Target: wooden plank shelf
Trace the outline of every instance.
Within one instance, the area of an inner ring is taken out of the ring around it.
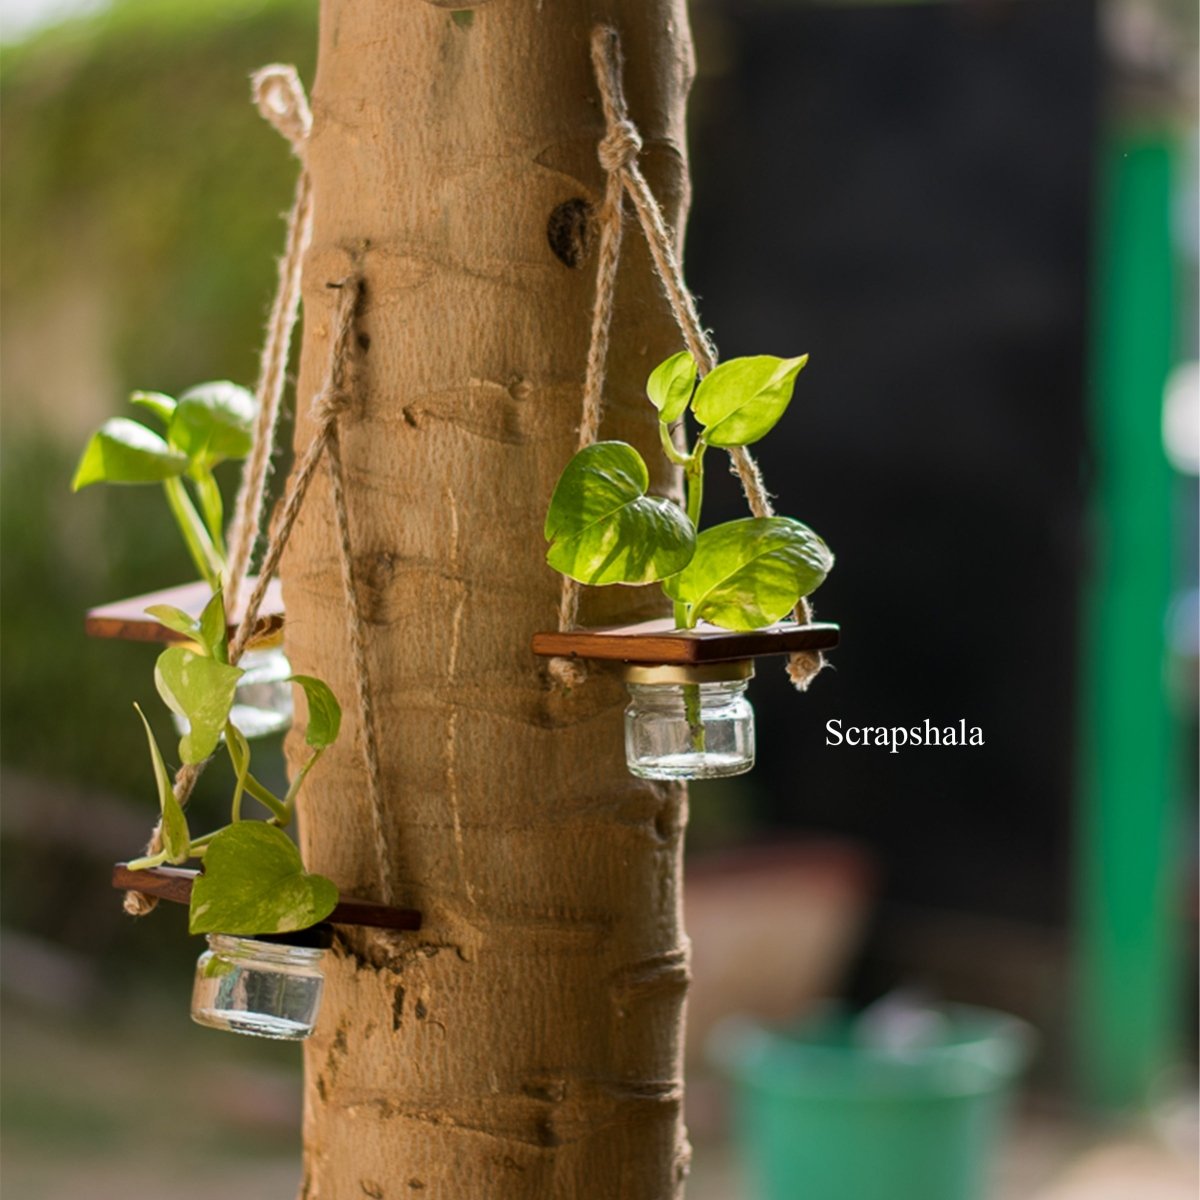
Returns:
[[[762,629],[746,632],[730,631],[703,623],[693,630],[678,630],[668,617],[637,624],[566,632],[540,632],[534,635],[532,645],[534,653],[542,656],[569,657],[634,663],[699,665],[816,650],[831,650],[839,644],[840,626],[829,623],[797,624],[791,621],[782,621]]]
[[[131,870],[125,862],[114,864],[112,875],[112,886],[123,891],[134,890],[166,900],[185,904],[189,903],[194,881],[200,872],[189,868],[163,867]],[[337,905],[323,923],[365,926],[396,930],[417,931],[422,927],[422,915],[419,911],[392,907],[368,900],[342,895]]]
[[[87,610],[84,632],[93,637],[156,643],[171,643],[187,641],[186,635],[167,629],[146,613],[146,607],[162,604],[172,605],[197,618],[213,595],[208,585],[201,581],[114,602]],[[275,639],[281,634],[284,622],[284,610],[279,580],[273,579],[268,586],[251,641],[251,645]],[[233,636],[244,612],[244,606],[255,584],[253,577],[246,579],[240,591],[238,606],[227,615],[229,635]]]

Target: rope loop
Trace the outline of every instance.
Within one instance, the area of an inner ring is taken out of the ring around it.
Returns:
[[[625,117],[612,124],[598,146],[598,159],[606,173],[614,173],[625,169],[635,163],[643,147],[643,140],[635,125]]]
[[[270,64],[252,74],[252,95],[261,115],[283,136],[288,140],[297,156],[302,157],[311,131],[312,115],[302,84],[294,67],[287,64]]]

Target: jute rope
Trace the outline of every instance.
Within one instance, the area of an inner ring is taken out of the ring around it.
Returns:
[[[636,129],[627,121],[622,122],[618,114],[625,107],[618,73],[615,92],[602,96],[609,133],[599,146],[599,156],[606,173],[605,197],[598,218],[600,229],[597,271],[578,442],[580,450],[596,441],[601,423],[603,390],[623,229],[623,184],[620,168],[627,162],[634,162],[642,144]],[[568,689],[579,686],[587,676],[587,668],[583,660],[559,657],[551,659],[548,668],[552,678],[561,686]],[[566,631],[577,623],[581,585],[564,574],[560,591],[559,628]]]
[[[252,637],[270,580],[275,576],[321,458],[327,457],[359,712],[361,748],[366,766],[381,900],[392,903],[390,856],[385,830],[380,765],[365,646],[364,625],[356,589],[343,474],[338,419],[351,403],[350,375],[354,353],[354,325],[362,292],[362,279],[353,276],[333,285],[338,291],[328,367],[324,383],[311,408],[318,429],[300,459],[295,463],[255,584],[229,646],[229,663],[236,666]],[[287,244],[263,354],[259,385],[260,415],[251,462],[260,462],[244,475],[235,528],[244,542],[238,583],[242,580],[261,516],[267,465],[273,445],[291,335],[297,318],[301,264],[311,222],[311,193],[303,167],[289,221]],[[255,76],[255,96],[261,110],[291,142],[301,157],[312,119],[294,68],[269,66]],[[185,807],[207,762],[182,766],[175,775],[172,788],[180,805]],[[158,899],[132,889],[124,895],[124,910],[141,917],[156,908]],[[145,852],[150,856],[163,850],[161,819],[155,826]],[[263,418],[266,400],[276,409],[273,417]]]
[[[329,403],[337,409],[324,426],[327,431],[326,458],[329,470],[339,552],[339,559],[359,711],[362,753],[366,769],[381,899],[387,905],[393,901],[389,850],[386,833],[382,783],[373,703],[365,641],[365,627],[353,571],[353,557],[346,500],[340,438],[336,415],[348,400],[350,393],[346,380],[352,353],[353,314],[361,294],[361,280],[354,279],[343,285],[343,293],[351,295],[345,319],[339,315],[338,342],[333,348]]]
[[[716,351],[700,321],[695,301],[686,285],[671,236],[655,198],[636,160],[643,140],[629,117],[624,95],[619,37],[613,28],[598,25],[591,38],[591,57],[606,123],[606,133],[597,150],[606,178],[605,203],[601,213],[601,243],[580,437],[581,446],[594,441],[599,429],[600,399],[614,298],[623,194],[628,192],[649,248],[653,262],[685,344],[703,375],[717,365]],[[755,460],[744,446],[730,449],[731,461],[754,517],[774,516],[774,509]],[[805,690],[825,664],[820,652],[800,652],[789,657],[788,673],[796,688]],[[578,610],[579,584],[564,576],[559,609],[559,629],[565,632],[574,626]],[[563,686],[574,686],[583,679],[583,669],[576,659],[552,659],[549,667],[552,677]],[[797,622],[806,623],[812,619],[812,606],[803,597],[794,609]],[[605,235],[611,241],[611,262],[604,258]]]
[[[233,609],[247,573],[262,519],[271,457],[274,449],[292,337],[300,305],[303,255],[311,235],[312,198],[310,177],[304,164],[306,146],[311,127],[311,112],[294,66],[273,64],[252,75],[252,95],[261,115],[288,141],[301,164],[292,205],[288,215],[284,253],[279,263],[278,284],[266,329],[256,389],[258,412],[251,452],[244,467],[229,537],[229,554],[225,585],[226,603]]]

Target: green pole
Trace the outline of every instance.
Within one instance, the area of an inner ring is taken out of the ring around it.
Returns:
[[[1093,516],[1096,559],[1087,597],[1081,699],[1081,799],[1077,823],[1077,1078],[1083,1100],[1098,1108],[1121,1109],[1144,1104],[1174,1048],[1180,963],[1176,876],[1179,853],[1174,729],[1165,688],[1165,615],[1171,591],[1171,473],[1161,442],[1162,389],[1172,362],[1175,309],[1170,216],[1173,138],[1166,130],[1117,130],[1102,152],[1101,198],[1093,331],[1092,421],[1097,471]]]

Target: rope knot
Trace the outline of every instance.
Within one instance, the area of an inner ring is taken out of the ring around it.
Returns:
[[[260,114],[283,136],[290,142],[295,153],[301,156],[308,139],[312,122],[311,111],[295,68],[291,65],[271,64],[252,74],[252,93]]]
[[[350,407],[352,397],[348,390],[333,388],[326,388],[315,397],[312,404],[312,416],[321,427],[333,421]]]
[[[552,681],[561,689],[567,691],[575,690],[583,685],[588,675],[588,670],[586,664],[577,659],[565,657],[556,657],[550,659],[548,666],[548,672]]]
[[[622,118],[612,123],[598,147],[598,158],[604,170],[608,173],[619,171],[634,164],[643,146],[642,138],[636,127],[630,120]]]

